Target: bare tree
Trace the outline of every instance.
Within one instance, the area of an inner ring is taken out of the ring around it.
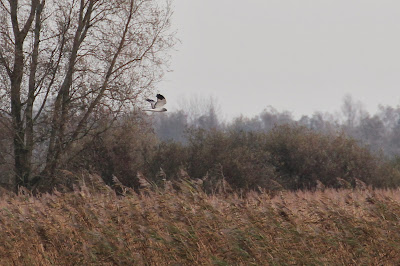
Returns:
[[[211,95],[207,97],[195,94],[189,98],[183,97],[180,98],[179,106],[180,110],[186,114],[187,120],[189,125],[206,129],[216,128],[219,127],[221,112],[221,107],[218,101],[215,97]]]
[[[171,5],[168,1],[164,3],[154,0],[15,0],[0,0],[0,73],[2,82],[0,89],[1,113],[12,121],[15,172],[16,186],[27,186],[32,175],[51,177],[74,143],[100,129],[98,121],[105,116],[113,118],[135,105],[138,96],[151,90],[156,82],[162,77],[165,64],[168,60],[168,51],[175,43],[174,34],[170,30]],[[39,175],[33,169],[32,156],[39,145],[47,154]]]
[[[346,133],[351,134],[355,127],[359,125],[360,121],[364,118],[368,116],[368,114],[364,109],[362,103],[359,101],[355,101],[351,95],[346,95],[343,99],[343,103],[341,107],[342,112],[344,120],[343,126]]]
[[[268,106],[267,108],[263,110],[259,116],[260,119],[263,125],[263,130],[265,131],[269,131],[273,129],[275,127],[279,125],[291,124],[295,121],[294,120],[291,113],[287,111],[279,112],[274,108],[272,106]]]

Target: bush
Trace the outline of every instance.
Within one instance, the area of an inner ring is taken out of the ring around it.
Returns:
[[[369,185],[377,187],[385,187],[399,185],[400,178],[398,172],[381,158],[373,154],[365,147],[360,146],[355,140],[347,137],[343,134],[335,135],[325,135],[303,127],[280,126],[276,128],[268,135],[268,139],[265,145],[265,149],[270,151],[272,155],[272,163],[275,167],[279,176],[279,180],[289,189],[312,189],[316,187],[318,179],[327,187],[336,187],[340,186],[338,179],[345,180],[355,186],[357,178]]]
[[[365,147],[359,145],[356,141],[341,134],[327,134],[319,133],[305,127],[292,125],[278,126],[268,132],[255,132],[191,129],[187,130],[187,144],[170,141],[160,143],[147,125],[140,125],[127,118],[116,127],[100,135],[84,145],[82,150],[67,167],[68,170],[88,169],[90,173],[99,173],[107,184],[112,184],[114,175],[126,186],[135,187],[140,186],[136,177],[139,171],[154,184],[161,185],[165,177],[170,180],[181,178],[181,169],[185,170],[192,179],[202,179],[208,192],[212,191],[221,180],[228,183],[233,189],[246,191],[260,188],[270,190],[282,189],[295,190],[301,189],[305,190],[316,189],[318,184],[327,187],[337,188],[345,186],[355,186],[360,181],[375,187],[394,187],[400,185],[400,172],[395,164],[373,154]]]
[[[164,169],[168,177],[173,179],[178,176],[179,169],[184,167],[192,178],[202,178],[206,176],[213,180],[225,179],[232,186],[237,189],[255,189],[259,187],[268,189],[277,182],[284,188],[292,190],[303,189],[315,189],[320,181],[324,186],[337,188],[343,186],[342,182],[355,186],[357,180],[376,187],[393,187],[400,184],[400,175],[398,171],[382,158],[372,154],[366,147],[362,147],[353,139],[345,137],[343,134],[331,135],[316,132],[304,127],[286,125],[276,127],[268,133],[258,132],[224,132],[215,130],[207,131],[200,129],[193,129],[188,132],[188,144],[184,146],[173,142],[163,143],[153,158],[151,176],[155,176],[160,167]]]
[[[155,176],[155,172],[161,167],[170,179],[179,178],[179,168],[184,168],[193,179],[203,179],[208,182],[214,183],[224,178],[233,188],[254,189],[266,183],[269,179],[274,177],[274,170],[268,161],[270,152],[257,148],[258,139],[264,135],[248,133],[241,133],[229,134],[215,130],[207,131],[203,129],[193,129],[188,132],[188,145],[183,145],[171,142],[161,144],[153,159],[153,171],[150,175]]]
[[[143,171],[149,167],[149,159],[153,157],[153,153],[158,141],[150,126],[145,123],[138,121],[138,117],[127,116],[114,124],[114,127],[109,129],[94,137],[89,141],[76,148],[79,151],[76,156],[63,167],[68,170],[75,172],[83,170],[99,174],[108,185],[113,184],[113,176],[115,176],[125,185],[131,187],[135,187],[139,185],[136,177],[138,171]]]

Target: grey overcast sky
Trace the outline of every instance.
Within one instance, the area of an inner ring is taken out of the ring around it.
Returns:
[[[167,98],[170,109],[178,107],[179,98],[183,96],[190,98],[192,94],[208,97],[212,94],[217,100],[226,119],[241,114],[251,117],[259,113],[269,105],[280,111],[286,110],[292,112],[296,117],[312,114],[316,111],[329,112],[339,111],[344,96],[349,93],[356,100],[361,101],[370,113],[375,113],[379,104],[397,106],[400,102],[400,0],[249,0],[245,1],[233,0],[174,0],[173,26],[178,32],[178,37],[181,41],[172,55],[171,66],[172,72],[166,74],[165,79],[160,85],[159,89]]]

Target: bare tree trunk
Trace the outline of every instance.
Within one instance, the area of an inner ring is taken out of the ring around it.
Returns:
[[[16,175],[16,186],[23,186],[27,180],[25,180],[28,166],[26,164],[26,150],[24,140],[25,136],[23,122],[21,117],[22,103],[21,105],[20,94],[21,78],[22,74],[18,73],[23,71],[15,69],[12,74],[11,81],[11,112],[13,120],[13,124],[14,134],[13,138],[14,148],[15,173]],[[22,55],[16,55],[16,59],[14,65],[18,66],[20,61],[24,60],[17,57],[22,57]]]
[[[28,96],[26,104],[25,114],[26,126],[26,159],[25,157],[27,167],[24,178],[24,182],[26,185],[31,174],[32,154],[34,146],[34,139],[33,116],[33,107],[35,99],[36,85],[36,74],[38,63],[39,48],[41,25],[41,14],[46,0],[42,0],[42,2],[37,6],[36,10],[36,14],[34,32],[34,42],[32,54],[31,59],[31,63],[29,76],[28,91]]]
[[[14,151],[15,169],[17,190],[18,186],[24,186],[28,184],[29,172],[30,165],[27,160],[27,148],[25,144],[25,130],[22,117],[21,88],[23,73],[24,60],[23,45],[26,37],[35,15],[35,11],[38,4],[38,0],[32,0],[32,2],[30,14],[22,30],[19,29],[19,25],[17,13],[18,5],[18,0],[10,1],[10,9],[12,26],[15,38],[14,49],[14,63],[12,72],[10,77],[11,85],[11,110],[14,132],[13,142],[14,144]]]

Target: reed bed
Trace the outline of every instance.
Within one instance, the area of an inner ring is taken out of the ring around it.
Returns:
[[[0,201],[0,265],[292,265],[400,265],[400,190],[344,189],[340,190],[328,189],[311,192],[290,192],[282,191],[273,196],[263,192],[252,192],[245,195],[221,192],[210,195],[203,192],[200,185],[193,181],[183,180],[174,184],[167,182],[163,188],[150,188],[145,186],[139,193],[127,188],[121,188],[119,194],[109,187],[83,183],[72,192],[55,192],[33,196],[22,189],[18,195],[4,194]]]

